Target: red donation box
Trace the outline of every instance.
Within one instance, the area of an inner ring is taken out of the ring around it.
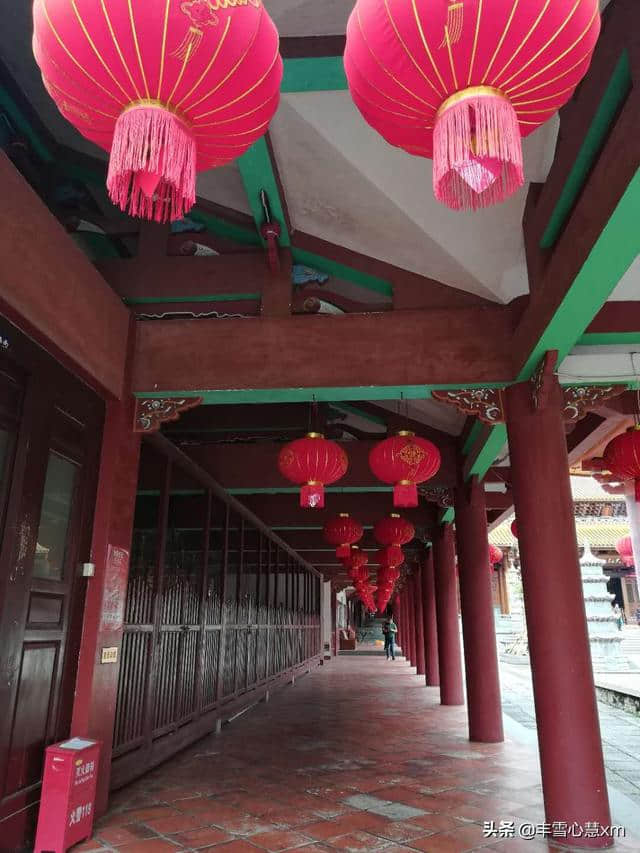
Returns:
[[[65,853],[72,846],[90,837],[92,831],[100,746],[100,742],[81,738],[74,738],[51,746],[46,749],[42,792],[34,853]]]

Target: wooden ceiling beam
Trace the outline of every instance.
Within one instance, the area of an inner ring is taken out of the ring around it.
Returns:
[[[508,382],[513,378],[511,364],[511,335],[509,315],[501,306],[487,308],[417,311],[397,311],[375,314],[316,315],[219,320],[162,320],[139,324],[133,390],[141,394],[152,392],[199,393],[209,390],[306,389],[310,400],[317,389],[338,387],[351,389],[355,387],[388,387],[397,388],[453,384],[457,387],[473,384]],[[185,261],[209,260],[173,258],[166,261]]]

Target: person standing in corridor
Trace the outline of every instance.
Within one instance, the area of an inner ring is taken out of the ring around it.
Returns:
[[[397,633],[397,627],[392,617],[384,622],[382,630],[384,635],[386,659],[390,658],[395,661],[395,640]]]

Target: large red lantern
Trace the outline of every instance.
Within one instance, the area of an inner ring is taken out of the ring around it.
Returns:
[[[498,563],[503,559],[503,554],[502,550],[498,547],[490,543],[489,546],[489,566],[491,569]]]
[[[260,0],[119,0],[33,0],[33,49],[45,86],[63,116],[87,138],[110,153],[107,186],[111,200],[125,212],[158,221],[182,219],[195,202],[195,173],[223,165],[239,157],[264,134],[278,104],[283,65],[278,52],[278,32]]]
[[[634,426],[611,440],[605,449],[603,456],[605,468],[622,481],[635,480],[635,500],[640,502],[640,426]]]
[[[394,485],[394,495],[393,502],[395,507],[413,507],[418,505],[417,484],[426,481],[435,475],[440,467],[441,459],[439,450],[431,441],[415,436],[412,432],[403,431],[382,441],[372,448],[369,455],[369,465],[375,476],[382,481]]]
[[[352,98],[367,122],[391,144],[415,155],[433,159],[433,185],[436,198],[453,209],[476,209],[503,201],[524,183],[521,140],[549,118],[569,99],[588,68],[601,25],[597,0],[494,0],[490,3],[472,0],[358,0],[348,22],[344,65]]]
[[[289,442],[280,452],[278,463],[281,474],[289,480],[302,486],[300,493],[300,506],[306,507],[324,508],[324,485],[337,481],[346,473],[348,466],[348,459],[343,449],[336,443],[326,439],[320,433],[309,433],[306,437]]]
[[[615,546],[623,564],[627,567],[632,567],[634,564],[634,558],[631,536],[625,536],[618,540]]]
[[[325,538],[329,544],[336,546],[336,557],[341,558],[348,557],[350,552],[350,546],[360,540],[363,534],[363,530],[362,525],[350,517],[349,513],[340,513],[337,517],[327,521],[324,526],[324,534]]]

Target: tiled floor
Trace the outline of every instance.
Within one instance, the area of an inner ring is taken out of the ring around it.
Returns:
[[[527,840],[517,835],[523,826],[544,822],[536,752],[531,747],[514,743],[483,745],[468,743],[465,708],[441,708],[437,689],[427,688],[402,659],[392,663],[377,657],[341,657],[272,696],[270,704],[259,705],[240,718],[114,796],[111,810],[96,826],[95,839],[77,847],[75,851],[120,850],[130,853],[174,853],[178,850],[212,850],[218,853],[296,850],[320,853],[340,851],[456,853],[481,849],[511,853],[530,853],[556,849],[543,840]],[[485,836],[484,821],[512,821],[516,837]],[[639,850],[640,844],[629,838],[616,844],[617,850]]]

